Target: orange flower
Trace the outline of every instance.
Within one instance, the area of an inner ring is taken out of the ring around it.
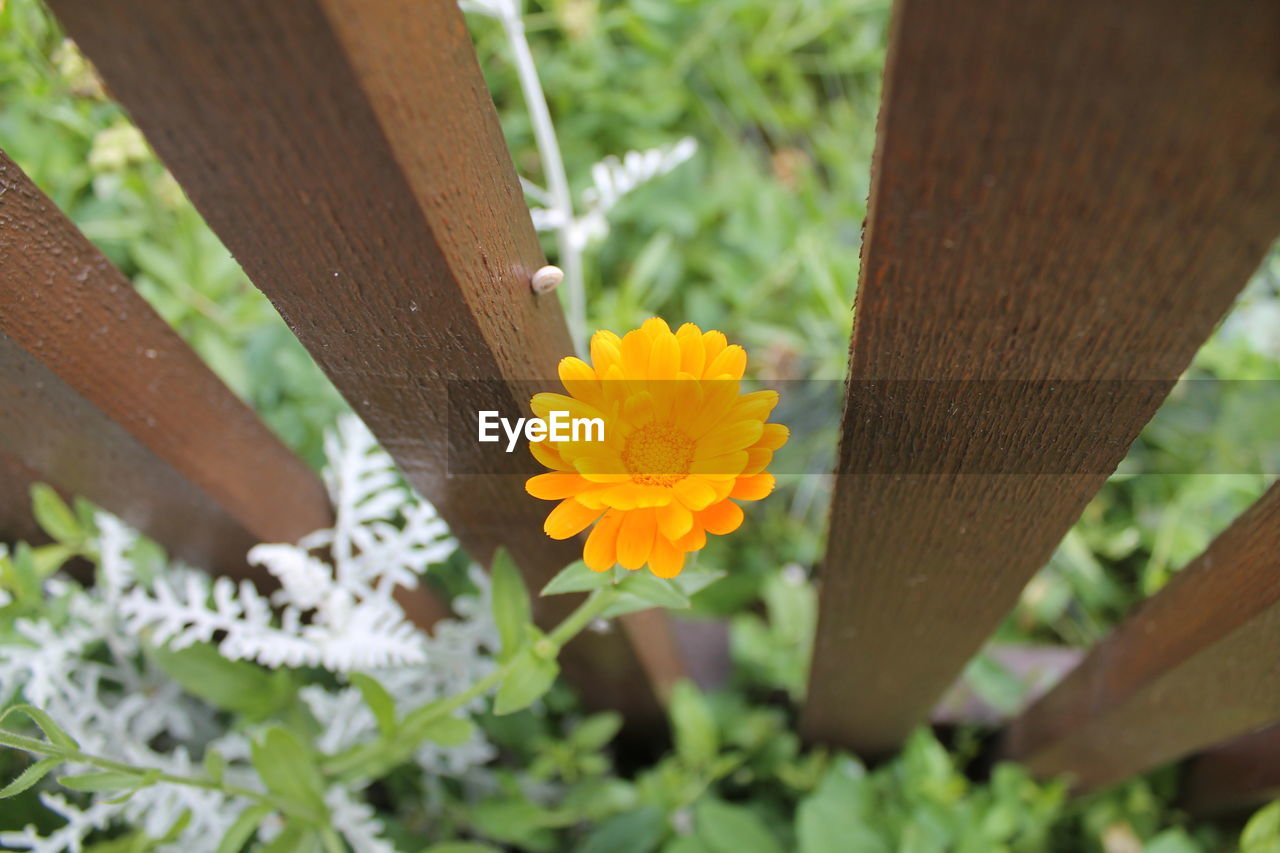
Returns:
[[[591,340],[591,365],[572,357],[561,360],[558,373],[568,395],[542,392],[531,399],[534,413],[545,420],[551,412],[568,412],[572,418],[600,418],[604,424],[603,441],[539,441],[529,444],[535,457],[552,471],[528,479],[525,490],[536,498],[560,501],[547,518],[543,529],[554,539],[567,539],[594,525],[584,547],[584,561],[593,571],[607,571],[617,563],[632,571],[647,565],[658,577],[675,577],[682,570],[686,554],[704,547],[707,534],[724,535],[738,528],[744,515],[736,501],[760,500],[772,491],[775,478],[764,470],[790,433],[784,425],[766,422],[778,399],[776,391],[738,392],[747,357],[742,347],[728,344],[724,334],[685,324],[674,334],[663,320],[654,318],[620,338],[610,331],[598,331]]]

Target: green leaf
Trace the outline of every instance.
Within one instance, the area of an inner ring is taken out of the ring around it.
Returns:
[[[238,853],[253,835],[262,820],[273,811],[265,803],[246,807],[228,829],[220,841],[216,853]]]
[[[472,825],[484,835],[505,842],[525,844],[528,837],[548,825],[550,815],[546,810],[522,797],[505,796],[486,799],[474,806],[470,816]]]
[[[151,648],[150,653],[159,667],[191,694],[219,708],[243,714],[252,719],[263,719],[283,709],[293,698],[295,689],[289,674],[284,671],[271,672],[251,662],[225,658],[214,646],[207,644],[194,644],[176,651],[165,647]]]
[[[323,799],[323,781],[314,763],[312,755],[296,735],[278,725],[268,730],[263,738],[251,744],[252,762],[264,784],[271,793],[322,816],[326,811]]]
[[[539,592],[541,596],[590,591],[610,585],[612,581],[612,575],[609,571],[597,572],[590,569],[580,559],[563,569]]]
[[[714,583],[727,575],[727,571],[715,569],[690,569],[682,572],[672,581],[685,596],[691,597],[698,592]]]
[[[799,803],[796,814],[796,825],[799,853],[842,853],[850,848],[869,853],[889,853],[896,848],[878,830],[884,823],[868,819],[875,807],[875,794],[862,766],[849,758],[839,758],[833,765],[816,791]]]
[[[13,588],[19,601],[35,603],[42,598],[40,574],[34,558],[34,551],[27,542],[18,542],[9,561],[13,576]]]
[[[577,850],[577,853],[650,853],[658,848],[668,831],[667,822],[662,811],[652,806],[647,806],[637,810],[617,815],[598,826]]]
[[[147,839],[157,845],[161,845],[170,843],[176,840],[191,822],[193,815],[192,811],[189,809],[184,809],[165,834],[160,839]]]
[[[782,849],[763,822],[754,812],[747,808],[728,804],[711,798],[703,798],[694,810],[698,837],[714,853],[782,853]]]
[[[99,792],[123,790],[136,790],[154,783],[143,775],[111,771],[102,771],[62,777],[58,779],[59,784],[73,790],[88,792]]]
[[[617,598],[601,615],[601,619],[608,620],[632,613],[654,608],[655,606],[652,602],[630,594],[622,593]]]
[[[491,593],[494,618],[500,635],[501,645],[500,661],[508,660],[522,647],[526,637],[526,626],[531,620],[531,605],[528,593],[514,561],[505,548],[499,548],[495,554],[491,567]]]
[[[505,715],[524,709],[539,699],[549,690],[558,674],[559,667],[556,661],[538,657],[529,649],[524,649],[517,655],[512,672],[504,680],[499,688],[495,701],[494,711],[495,715]]]
[[[67,544],[81,542],[87,537],[75,514],[54,489],[43,483],[32,484],[30,491],[34,516],[43,530],[56,541]]]
[[[363,673],[355,673],[350,676],[350,682],[360,690],[366,704],[374,716],[379,730],[385,736],[391,736],[397,730],[397,717],[394,699],[377,680]]]
[[[579,749],[588,752],[600,750],[614,738],[623,724],[621,714],[614,712],[603,712],[589,717],[576,727],[569,737],[569,742]]]
[[[320,844],[320,836],[311,826],[295,821],[290,821],[272,841],[258,848],[258,853],[313,853],[321,849]]]
[[[448,716],[435,721],[421,731],[423,737],[441,746],[456,746],[466,743],[472,739],[476,727],[470,720],[463,718]]]
[[[658,606],[677,609],[683,609],[690,607],[690,599],[676,587],[672,581],[659,578],[648,572],[638,571],[633,573],[618,586],[622,591]]]
[[[1181,828],[1172,828],[1162,832],[1148,841],[1143,847],[1143,853],[1201,853],[1203,848],[1197,843]]]
[[[673,686],[669,710],[674,736],[677,754],[685,764],[694,767],[704,766],[714,759],[719,750],[719,740],[716,722],[702,694],[694,684],[687,680],[682,680]]]
[[[1276,801],[1257,811],[1248,821],[1241,835],[1240,842],[1240,853],[1264,853],[1280,849],[1280,801]]]
[[[677,837],[665,845],[662,849],[662,853],[712,853],[711,849],[704,844],[696,835],[686,835]]]
[[[65,563],[80,552],[76,546],[58,543],[53,543],[33,548],[32,557],[37,576],[41,578],[48,578],[59,570]]]
[[[484,843],[467,841],[447,841],[424,849],[421,853],[503,853],[499,848]]]
[[[204,754],[202,763],[209,777],[217,784],[221,785],[225,775],[225,771],[227,763],[223,755],[215,749],[209,747]]]
[[[13,780],[0,790],[0,799],[8,798],[24,792],[36,784],[47,775],[50,771],[61,763],[62,759],[54,757],[49,757],[36,762],[29,766]]]
[[[71,750],[79,750],[79,744],[68,734],[44,711],[31,705],[25,704],[18,704],[10,707],[0,714],[0,723],[11,714],[18,713],[26,715],[39,727],[52,744]]]

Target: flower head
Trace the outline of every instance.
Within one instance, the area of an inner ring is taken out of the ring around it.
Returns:
[[[552,471],[528,479],[525,489],[536,498],[559,501],[543,526],[550,537],[564,540],[592,527],[584,548],[584,561],[592,570],[605,571],[617,564],[634,571],[647,565],[659,577],[675,577],[683,567],[686,554],[704,548],[707,534],[724,535],[740,526],[744,513],[736,501],[760,500],[772,491],[775,478],[764,470],[790,433],[784,425],[766,422],[779,397],[774,390],[739,393],[747,356],[741,346],[729,345],[724,334],[685,324],[674,334],[663,320],[655,318],[621,337],[609,331],[598,331],[591,340],[591,365],[573,357],[562,359],[558,371],[567,394],[541,393],[532,398],[533,412],[545,420],[551,412],[568,412],[574,418],[600,419],[604,423],[603,440],[538,441],[529,443],[534,456]]]

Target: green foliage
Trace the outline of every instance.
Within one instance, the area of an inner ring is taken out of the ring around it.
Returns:
[[[499,548],[493,559],[490,572],[494,620],[501,638],[500,660],[508,660],[521,651],[525,643],[531,619],[531,605],[528,593],[514,561],[505,549]]]
[[[922,731],[895,760],[870,771],[851,757],[801,749],[789,711],[755,701],[763,691],[802,697],[816,614],[815,593],[799,568],[819,561],[834,424],[805,424],[796,431],[809,470],[751,509],[742,531],[714,541],[675,582],[640,573],[595,573],[576,562],[543,587],[542,595],[610,592],[609,617],[657,606],[731,619],[736,681],[724,694],[676,685],[670,711],[675,750],[622,777],[613,772],[610,750],[620,719],[611,713],[579,719],[556,682],[559,640],[534,628],[528,591],[509,554],[496,554],[491,577],[503,668],[494,675],[495,713],[482,727],[503,749],[485,797],[443,784],[444,807],[425,816],[421,788],[400,770],[417,747],[465,743],[475,731],[447,696],[424,708],[398,708],[375,678],[351,677],[380,728],[377,744],[321,757],[310,746],[311,726],[296,697],[306,675],[223,660],[207,646],[151,652],[160,669],[236,724],[272,726],[254,748],[253,764],[289,819],[268,850],[320,849],[324,782],[377,780],[379,796],[402,807],[395,819],[433,833],[424,853],[492,853],[501,845],[529,851],[835,851],[1220,849],[1221,833],[1188,823],[1167,805],[1173,791],[1160,776],[1069,806],[1058,784],[1039,784],[1009,765],[976,783],[960,758]],[[701,148],[693,160],[628,197],[617,210],[608,240],[588,254],[588,303],[593,325],[624,330],[655,314],[721,329],[749,348],[752,374],[764,380],[844,376],[889,3],[884,0],[672,0],[534,0],[526,21],[574,186],[585,189],[591,162],[693,135]],[[320,462],[321,434],[344,404],[264,298],[254,289],[45,10],[34,0],[1,0],[0,13],[0,144],[120,268],[176,331],[307,460]],[[1266,434],[1280,419],[1276,400],[1237,380],[1280,380],[1280,359],[1229,324],[1198,355],[1190,376],[1219,382],[1209,394],[1178,389],[1024,595],[997,638],[1088,646],[1189,561],[1266,487],[1277,464]],[[37,486],[34,512],[52,543],[0,553],[0,588],[12,597],[0,628],[43,605],[41,583],[74,556],[91,556],[92,512]],[[520,173],[542,182],[522,96],[497,22],[472,16],[480,57]],[[1025,686],[981,656],[966,676],[995,706],[1013,709]],[[6,803],[33,805],[35,788],[62,759],[3,764]],[[1250,821],[1240,840],[1245,853],[1280,849],[1280,812],[1273,804]],[[1245,308],[1277,304],[1280,254],[1274,253],[1242,301]],[[247,806],[219,846],[228,853],[248,844],[272,805]],[[9,708],[45,732],[42,749],[75,750],[75,742],[36,708]],[[97,767],[71,784],[131,788],[145,776]],[[225,783],[226,760],[209,750],[203,770],[214,784]],[[144,849],[145,839],[123,833],[95,851]],[[131,555],[137,568],[157,563],[144,540]]]
[[[196,644],[176,651],[166,647],[153,647],[149,652],[159,667],[191,694],[204,700],[214,707],[242,714],[251,720],[264,719],[282,711],[295,697],[296,685],[288,672],[281,670],[270,672],[253,663],[229,660],[218,653],[212,645]]]

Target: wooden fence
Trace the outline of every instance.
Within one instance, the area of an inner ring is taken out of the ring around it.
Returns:
[[[1280,232],[1280,6],[1243,0],[1080,0],[1072,5],[1048,0],[897,0],[891,36],[816,643],[802,723],[807,738],[877,756],[893,750],[928,714],[1103,483]],[[528,276],[544,262],[462,18],[454,3],[411,0],[223,0],[219,2],[52,0],[51,5],[212,226],[398,464],[479,560],[506,545],[534,588],[574,557],[575,544],[550,542],[540,531],[543,508],[520,490],[529,460],[486,456],[446,439],[449,408],[520,406],[518,381],[550,376],[571,345],[556,300],[531,293]],[[14,401],[0,418],[9,483],[44,479],[116,511],[179,553],[218,571],[240,572],[251,541],[290,539],[328,520],[321,487],[8,161],[0,161],[0,385]],[[1275,489],[1008,729],[1006,752],[1046,775],[1065,773],[1087,790],[1280,721],[1280,500]],[[566,670],[591,701],[648,720],[686,664],[664,613],[629,616],[622,634],[590,635],[569,646]],[[1203,753],[1188,775],[1188,801],[1217,809],[1277,785],[1265,771],[1225,793],[1217,781],[1239,767],[1240,742]],[[30,530],[18,497],[0,501],[7,536]],[[554,622],[573,601],[545,600],[537,618]],[[1280,736],[1253,735],[1275,754]],[[439,605],[420,601],[425,625]]]

